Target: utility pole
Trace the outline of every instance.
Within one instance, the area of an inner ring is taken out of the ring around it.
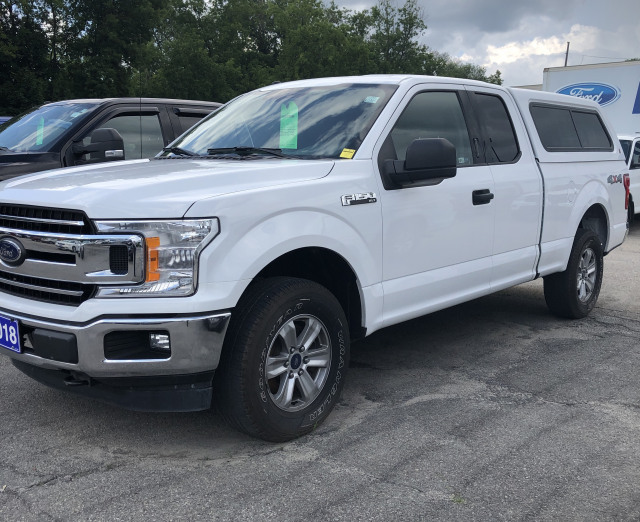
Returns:
[[[565,58],[564,67],[567,67],[568,59],[569,50],[570,42],[567,42],[566,52],[565,54]]]

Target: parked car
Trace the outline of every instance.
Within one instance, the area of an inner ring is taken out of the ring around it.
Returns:
[[[622,146],[630,176],[630,192],[628,208],[629,209],[628,216],[629,223],[633,223],[635,214],[640,212],[640,205],[636,206],[634,196],[640,194],[640,132],[633,136],[618,136]]]
[[[0,127],[0,181],[24,174],[62,167],[127,159],[139,159],[153,157],[165,146],[201,119],[219,107],[220,103],[201,101],[143,98],[110,98],[69,100],[45,104],[29,111]]]

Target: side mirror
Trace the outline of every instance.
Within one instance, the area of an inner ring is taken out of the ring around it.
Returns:
[[[90,135],[90,142],[87,146],[80,142],[73,145],[73,153],[81,156],[87,154],[91,155],[86,163],[91,163],[107,161],[121,160],[125,160],[124,146],[123,139],[116,129],[110,128],[101,128],[93,131]]]
[[[441,183],[444,179],[455,177],[457,166],[455,146],[445,138],[425,138],[413,140],[407,149],[405,160],[385,160],[383,173],[386,189],[396,189],[411,186],[419,186],[437,184]]]

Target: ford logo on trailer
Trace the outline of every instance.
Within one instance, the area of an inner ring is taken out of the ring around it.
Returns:
[[[0,260],[6,264],[12,266],[16,266],[22,263],[26,255],[26,251],[20,242],[11,238],[0,239]]]
[[[605,106],[614,102],[619,98],[621,94],[619,89],[610,85],[599,83],[580,83],[578,84],[573,84],[562,88],[557,91],[558,93],[591,100],[596,102],[601,106]]]

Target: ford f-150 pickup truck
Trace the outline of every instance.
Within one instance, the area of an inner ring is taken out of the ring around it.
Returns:
[[[426,76],[378,75],[307,80],[269,86],[240,96],[197,124],[155,158],[77,167],[16,178],[0,185],[0,349],[21,371],[43,383],[136,410],[186,411],[210,408],[213,398],[230,423],[247,433],[277,442],[308,433],[330,413],[345,383],[351,342],[385,327],[541,277],[549,310],[562,317],[583,318],[595,307],[603,276],[603,256],[624,242],[627,231],[628,175],[620,144],[595,103],[556,94],[505,88],[475,81]]]

